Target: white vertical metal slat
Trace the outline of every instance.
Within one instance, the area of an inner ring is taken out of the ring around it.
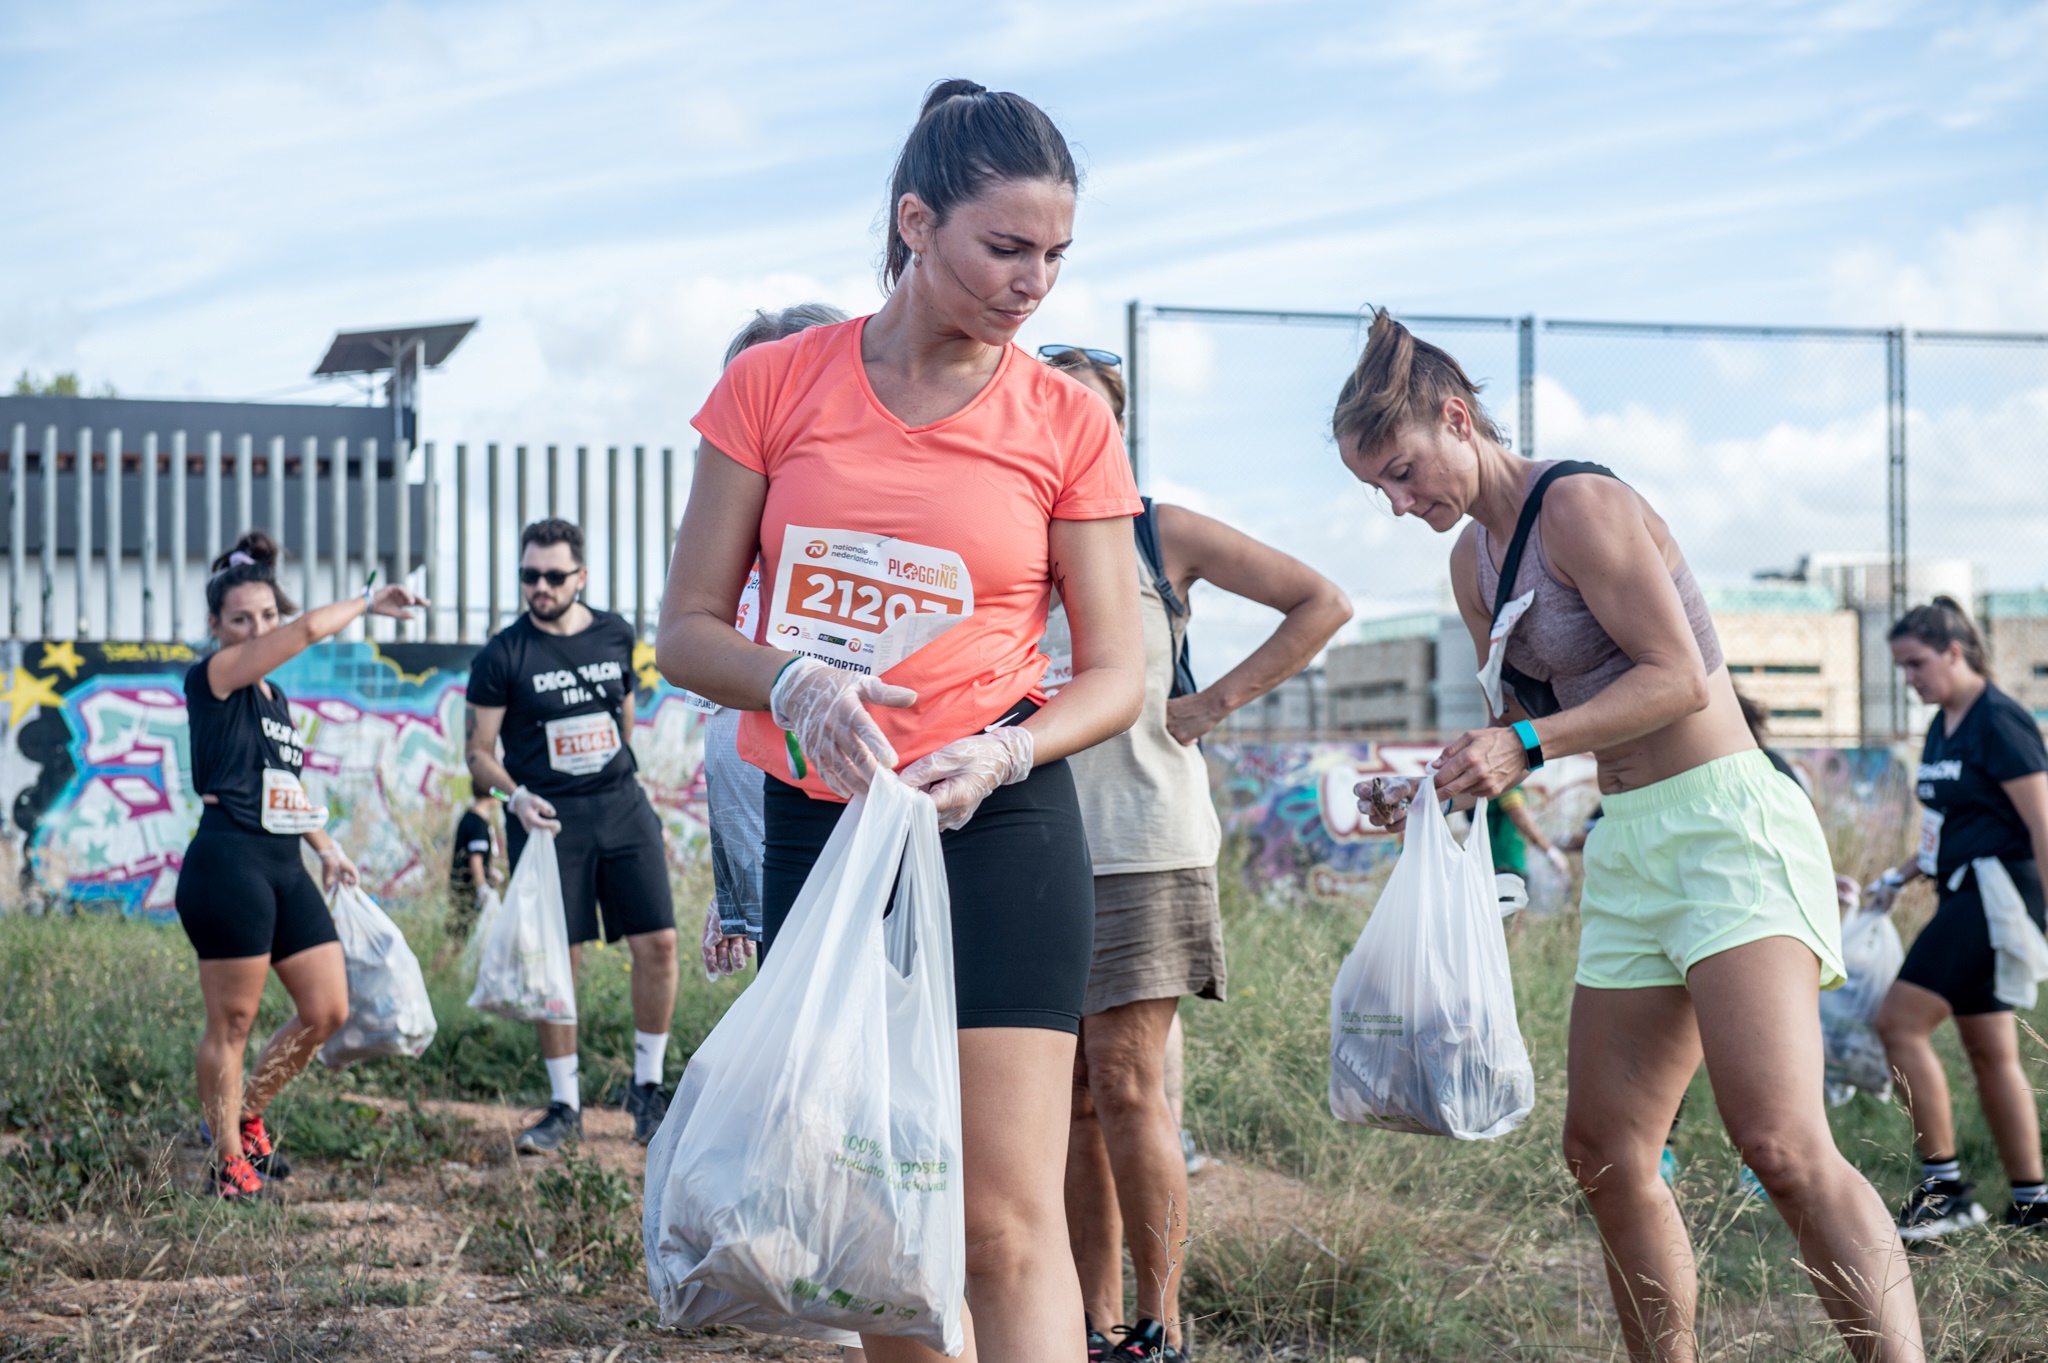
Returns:
[[[10,575],[9,598],[9,636],[15,638],[21,637],[22,617],[25,605],[24,580],[26,572],[26,485],[27,431],[25,423],[16,422],[13,427],[10,446],[9,497],[9,559]]]
[[[187,642],[184,623],[186,569],[189,549],[188,488],[189,479],[187,433],[180,429],[172,433],[170,465],[171,479],[170,629],[173,642]]]
[[[210,573],[212,564],[222,553],[221,481],[222,439],[220,431],[208,433],[205,460],[206,539],[205,546],[206,568]]]
[[[676,524],[674,506],[674,447],[663,447],[661,452],[662,472],[662,488],[663,554],[661,571],[665,594],[667,575],[673,562],[676,533]]]
[[[284,436],[272,436],[268,446],[266,482],[268,503],[267,530],[273,535],[280,549],[280,563],[288,538],[286,519],[286,444]]]
[[[439,588],[439,499],[435,442],[427,441],[422,444],[423,472],[423,513],[425,520],[423,542],[426,594],[430,601],[425,620],[425,638],[436,641],[440,634],[438,619],[441,607]]]
[[[486,553],[487,557],[486,575],[488,612],[488,634],[495,634],[502,628],[501,573],[501,557],[502,487],[500,445],[490,441],[486,446],[487,515]]]
[[[58,519],[58,475],[59,433],[56,425],[48,425],[45,431],[40,463],[42,486],[42,534],[40,548],[41,618],[42,638],[56,638],[55,590]]]
[[[141,556],[139,568],[142,616],[140,637],[146,642],[157,638],[155,623],[156,572],[159,549],[159,475],[158,471],[159,443],[158,434],[152,430],[144,435],[140,469],[141,511]]]
[[[636,444],[633,448],[635,485],[633,502],[634,576],[633,592],[635,639],[645,640],[646,554],[645,522],[648,505],[645,446]]]
[[[409,469],[411,442],[400,440],[393,459],[394,516],[393,581],[403,585],[411,574],[411,519]],[[395,637],[406,638],[406,627],[402,621],[395,624]]]
[[[371,583],[379,565],[379,512],[378,501],[380,485],[379,455],[380,443],[375,437],[364,440],[361,456],[362,480],[362,561],[365,587]],[[376,635],[376,618],[366,614],[363,623],[364,639],[374,639]]]
[[[620,447],[611,445],[607,448],[608,508],[606,529],[607,547],[607,579],[606,586],[607,608],[614,613],[621,613],[624,603],[621,597],[620,585],[621,547],[618,532],[620,520]],[[585,528],[587,542],[590,532],[587,522]]]
[[[243,433],[237,438],[235,475],[236,485],[236,525],[234,533],[237,539],[253,527],[253,436]]]
[[[514,528],[516,534],[523,535],[526,526],[531,523],[530,516],[528,450],[526,445],[519,445],[514,448],[516,500],[516,516]]]
[[[331,537],[330,564],[332,601],[341,601],[349,594],[347,588],[348,543],[347,532],[348,476],[348,440],[338,437],[332,441],[330,465],[331,495]]]
[[[88,427],[79,429],[76,454],[74,567],[75,587],[74,605],[77,615],[77,630],[72,637],[82,640],[90,637],[91,629],[89,614],[92,535],[92,430]]]
[[[118,427],[109,431],[106,444],[106,487],[105,510],[106,533],[104,554],[105,588],[104,638],[120,639],[119,604],[123,595],[121,588],[121,564],[124,551],[124,499],[122,481],[123,433]]]
[[[546,513],[549,518],[559,517],[559,446],[551,444],[546,447]]]
[[[302,441],[302,580],[301,609],[310,609],[314,606],[318,553],[318,473],[319,443],[317,437],[307,436]]]
[[[454,496],[456,573],[456,643],[466,643],[469,638],[469,605],[468,518],[466,501],[469,488],[467,442],[458,442],[455,447],[455,492]]]

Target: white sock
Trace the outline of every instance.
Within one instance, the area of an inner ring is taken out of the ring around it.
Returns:
[[[2048,1201],[2048,1184],[2035,1183],[2031,1184],[2013,1184],[2011,1188],[2011,1200],[2016,1204],[2029,1204]]]
[[[1959,1182],[1961,1172],[1959,1162],[1955,1157],[1941,1161],[1921,1161],[1922,1181],[1939,1180],[1950,1182]]]
[[[580,1112],[580,1089],[578,1079],[578,1055],[573,1053],[563,1057],[545,1059],[553,1101],[563,1103]]]
[[[636,1030],[634,1034],[634,1080],[636,1084],[653,1083],[658,1085],[662,1082],[665,1053],[669,1040],[668,1033],[649,1033]]]

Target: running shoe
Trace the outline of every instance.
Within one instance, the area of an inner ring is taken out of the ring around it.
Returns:
[[[624,1101],[624,1110],[634,1118],[633,1142],[642,1146],[648,1145],[660,1127],[668,1109],[669,1097],[660,1084],[653,1082],[632,1084],[627,1090]]]
[[[1166,1342],[1164,1326],[1155,1319],[1143,1318],[1136,1325],[1115,1327],[1123,1337],[1106,1356],[1117,1363],[1186,1363],[1187,1355]]]
[[[528,1153],[553,1153],[567,1144],[578,1144],[584,1135],[580,1110],[555,1100],[541,1119],[519,1134],[516,1143],[516,1150]]]
[[[281,1179],[289,1177],[292,1167],[276,1150],[260,1117],[244,1117],[240,1123],[242,1150],[257,1171],[267,1179]],[[209,1125],[203,1119],[200,1131],[202,1144],[210,1149],[213,1143]]]
[[[1662,1151],[1659,1162],[1659,1176],[1667,1185],[1675,1188],[1680,1168],[1679,1161],[1673,1148],[1666,1144]]]
[[[237,1156],[222,1161],[213,1168],[211,1180],[213,1193],[219,1198],[228,1201],[253,1201],[265,1198],[267,1191],[265,1182],[247,1156]]]
[[[1086,1331],[1087,1363],[1107,1363],[1111,1358],[1112,1343],[1107,1336],[1093,1326],[1092,1320],[1084,1316],[1084,1327]]]
[[[2004,1218],[2006,1228],[2024,1230],[2048,1230],[2048,1202],[2035,1201],[2025,1203],[2015,1202],[2011,1204]]]
[[[1901,1239],[1908,1243],[1919,1243],[1980,1225],[1988,1219],[1988,1213],[1973,1197],[1974,1183],[1929,1178],[1916,1188],[1898,1215],[1897,1224]]]

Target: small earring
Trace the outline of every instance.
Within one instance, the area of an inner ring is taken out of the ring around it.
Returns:
[[[913,252],[911,261],[913,268],[921,267],[922,259],[921,253]]]

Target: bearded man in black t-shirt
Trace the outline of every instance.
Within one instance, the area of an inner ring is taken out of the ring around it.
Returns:
[[[605,941],[626,940],[630,953],[636,1063],[625,1106],[635,1119],[635,1140],[646,1145],[664,1117],[668,1099],[661,1075],[678,981],[673,907],[661,826],[638,781],[629,739],[634,721],[633,629],[620,615],[588,608],[578,598],[587,581],[582,531],[572,522],[552,517],[527,526],[521,537],[521,590],[527,611],[484,645],[472,663],[467,689],[466,756],[475,789],[508,791],[506,828],[509,858],[515,867],[531,832],[555,833],[573,967],[580,967],[581,945],[598,937],[600,910]],[[547,1112],[517,1138],[520,1150],[549,1152],[582,1135],[575,1023],[536,1023],[553,1097]]]

